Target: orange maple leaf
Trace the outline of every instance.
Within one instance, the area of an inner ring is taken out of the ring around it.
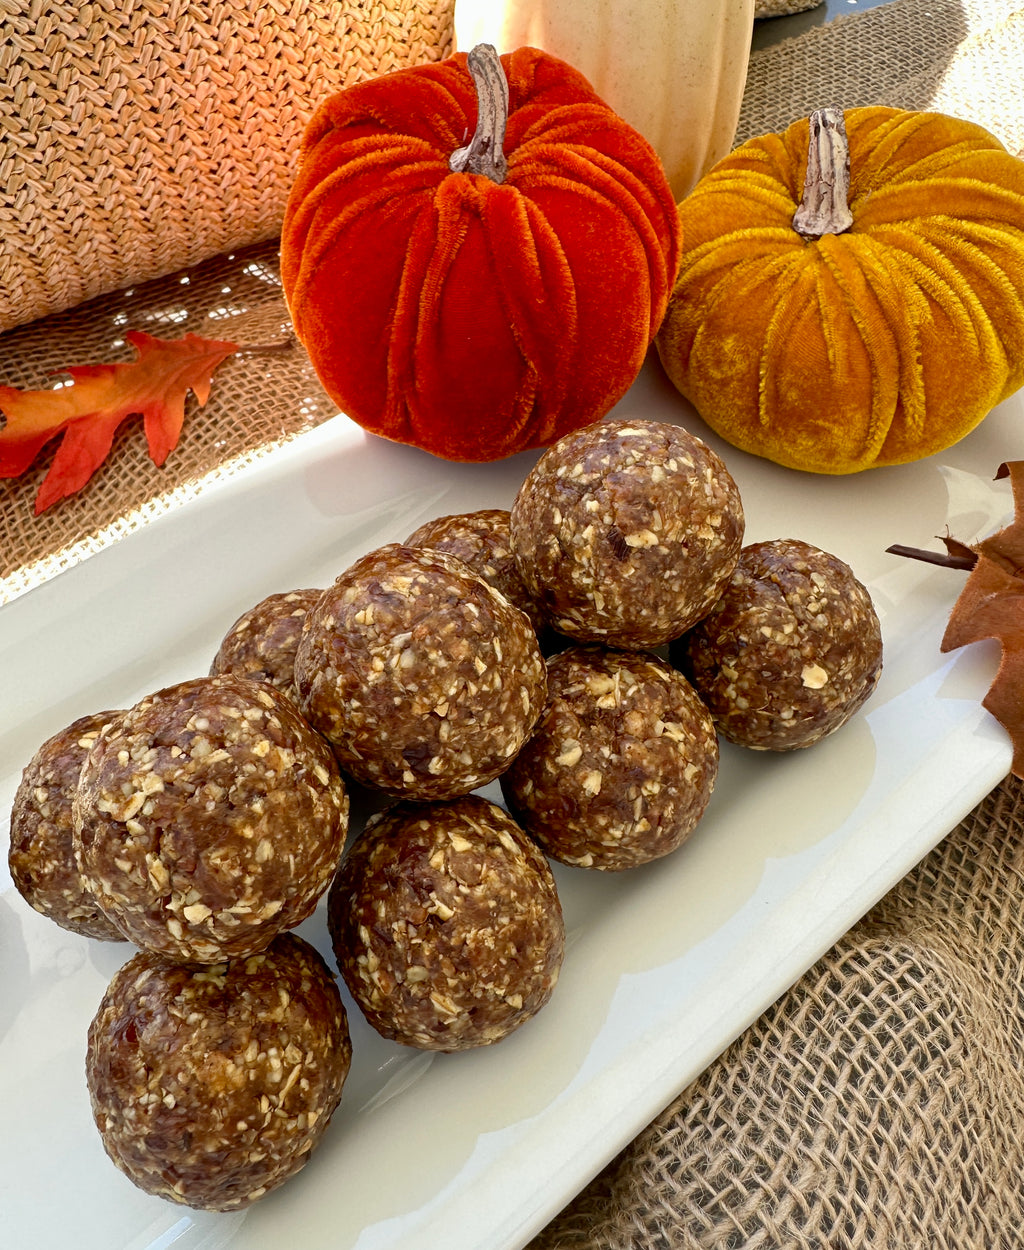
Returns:
[[[0,478],[18,477],[27,470],[46,444],[59,435],[64,435],[36,496],[35,514],[83,488],[106,458],[118,428],[128,417],[142,415],[150,457],[160,467],[178,442],[185,415],[185,401],[190,390],[203,406],[209,397],[212,374],[221,362],[240,349],[235,343],[205,339],[189,332],[179,340],[163,340],[137,330],[124,336],[136,351],[137,359],[123,363],[73,366],[63,371],[72,377],[72,384],[57,389],[29,390],[0,386],[0,409],[7,420],[0,432]]]

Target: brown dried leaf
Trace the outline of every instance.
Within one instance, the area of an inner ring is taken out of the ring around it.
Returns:
[[[976,559],[952,611],[941,644],[941,651],[947,652],[984,639],[996,639],[1001,645],[1001,663],[982,705],[1009,731],[1014,750],[1012,773],[1024,779],[1024,460],[1001,465],[997,477],[1010,476],[1013,493],[1015,515],[1010,525],[970,548],[958,543],[957,547],[973,553]]]

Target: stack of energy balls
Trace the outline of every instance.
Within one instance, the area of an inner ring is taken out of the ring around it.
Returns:
[[[714,451],[677,426],[640,420],[600,422],[561,439],[538,460],[511,507],[442,518],[355,561],[330,587],[276,593],[248,610],[228,630],[207,675],[157,692],[130,708],[83,718],[45,742],[27,767],[12,810],[10,868],[25,899],[65,928],[98,939],[128,939],[139,948],[110,984],[88,1034],[87,1074],[95,1119],[108,1154],[143,1189],[195,1207],[223,1210],[247,1206],[303,1165],[338,1105],[352,1053],[338,982],[319,953],[292,931],[325,897],[333,957],[355,1003],[380,1035],[412,1047],[451,1052],[496,1043],[530,1020],[551,998],[565,953],[564,922],[549,859],[589,869],[623,871],[665,856],[686,842],[708,807],[718,771],[719,738],[775,752],[806,747],[842,725],[873,691],[881,668],[880,628],[867,592],[844,562],[797,539],[742,546],[745,517],[736,484]],[[344,853],[352,783],[371,788],[382,802]],[[504,807],[473,792],[498,779]]]

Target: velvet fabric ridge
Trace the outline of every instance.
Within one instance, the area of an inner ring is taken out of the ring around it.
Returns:
[[[294,325],[326,390],[348,415],[373,432],[453,460],[490,460],[541,445],[603,416],[633,383],[661,321],[678,267],[679,221],[665,174],[652,147],[600,100],[580,73],[550,55],[526,47],[501,58],[509,84],[506,179],[500,185],[479,174],[449,172],[448,158],[474,134],[478,104],[464,54],[360,83],[326,100],[309,125],[282,229],[282,279]]]
[[[807,161],[808,121],[748,142],[720,161],[679,206],[684,243],[680,272],[658,339],[659,354],[672,381],[713,429],[735,446],[793,468],[823,473],[845,473],[915,460],[951,446],[977,425],[992,408],[1024,384],[1024,163],[978,125],[940,114],[871,107],[845,111],[850,157],[850,230],[808,242],[791,223],[802,194]]]

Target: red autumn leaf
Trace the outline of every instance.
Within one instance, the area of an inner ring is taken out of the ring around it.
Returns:
[[[117,428],[130,416],[142,415],[150,456],[159,467],[177,444],[184,419],[185,401],[190,390],[202,406],[208,399],[213,372],[223,360],[240,349],[235,343],[205,339],[189,332],[180,340],[163,340],[137,330],[124,336],[137,352],[135,361],[112,364],[74,366],[64,370],[74,382],[58,389],[28,390],[0,386],[0,408],[7,422],[0,431],[0,478],[14,478],[26,472],[46,444],[59,435],[63,437],[34,502],[36,514],[84,487],[109,453]]]
[[[1010,734],[1014,752],[1011,772],[1024,780],[1024,460],[1001,465],[996,477],[1010,477],[1015,513],[1010,525],[978,543],[969,546],[949,537],[944,539],[947,556],[897,546],[889,548],[891,552],[957,568],[969,568],[969,576],[951,612],[940,647],[944,653],[983,639],[996,639],[1002,648],[998,671],[982,704]]]

